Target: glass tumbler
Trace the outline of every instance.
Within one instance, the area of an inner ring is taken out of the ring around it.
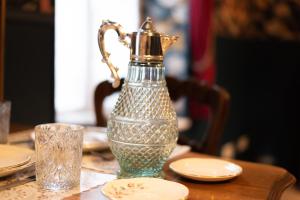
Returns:
[[[4,144],[8,143],[8,138],[10,123],[10,118],[11,106],[11,102],[7,101],[3,101],[5,102],[0,102],[0,144]]]
[[[80,176],[82,153],[83,137],[84,127],[77,125],[73,125],[54,123],[52,124],[45,124],[39,125],[35,127],[35,139],[36,161],[36,176],[37,182],[40,187],[44,189],[55,190],[63,190],[78,186],[80,182]]]

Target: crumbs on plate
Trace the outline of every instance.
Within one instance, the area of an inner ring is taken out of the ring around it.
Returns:
[[[114,186],[116,185],[111,185],[110,188],[112,188],[108,190],[107,193],[108,194],[115,198],[121,198],[128,195],[132,194],[137,191],[142,190],[145,188],[143,184],[144,183],[128,183],[124,185]]]

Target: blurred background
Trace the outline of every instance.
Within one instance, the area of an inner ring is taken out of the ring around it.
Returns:
[[[217,84],[225,88],[231,95],[230,110],[219,152],[223,156],[278,165],[286,168],[298,178],[300,177],[299,109],[300,101],[299,97],[300,47],[300,0],[146,0],[133,0],[129,1],[117,0],[7,0],[4,58],[4,98],[12,101],[12,122],[32,125],[54,121],[92,125],[96,124],[93,103],[94,90],[97,84],[110,78],[110,73],[107,67],[102,63],[97,41],[97,33],[102,20],[109,19],[120,23],[128,33],[136,31],[147,15],[152,17],[158,31],[179,36],[179,40],[165,57],[166,73],[179,79],[193,78],[212,84]],[[177,113],[192,120],[190,135],[199,137],[205,128],[209,110],[205,107],[181,98],[176,104]],[[117,35],[111,31],[107,38],[107,47],[120,70],[120,76],[125,78],[129,59],[129,50],[118,42]],[[105,101],[106,115],[108,115],[116,100],[115,96]]]

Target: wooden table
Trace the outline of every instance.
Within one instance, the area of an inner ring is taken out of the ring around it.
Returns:
[[[189,200],[220,200],[218,199],[227,200],[248,200],[253,199],[258,200],[262,199],[275,200],[280,198],[284,190],[291,186],[295,183],[295,178],[289,172],[282,168],[269,165],[233,160],[229,160],[243,167],[243,173],[238,177],[228,181],[215,183],[211,183],[188,180],[179,176],[171,171],[168,166],[170,162],[178,159],[190,157],[213,157],[207,155],[190,152],[175,158],[166,163],[163,169],[167,180],[170,180],[182,183],[189,188]],[[65,198],[68,200],[79,200],[85,199],[89,200],[96,199],[103,199],[104,197],[101,192],[101,186],[98,186],[87,191]],[[17,125],[12,128],[16,130],[27,128],[30,128],[30,126]]]
[[[209,157],[211,156],[191,152],[176,158],[168,162],[164,167],[164,171],[166,175],[166,179],[182,183],[189,188],[189,200],[220,200],[218,199],[227,200],[258,200],[262,199],[275,200],[280,198],[283,191],[295,183],[295,177],[285,170],[285,169],[273,166],[248,162],[232,160],[231,161],[243,167],[243,173],[238,177],[228,181],[215,183],[211,183],[188,180],[177,175],[170,170],[168,166],[170,162],[181,158],[192,157]],[[100,190],[102,186],[97,187],[79,194],[66,198],[68,200],[89,199],[100,199],[104,198]]]

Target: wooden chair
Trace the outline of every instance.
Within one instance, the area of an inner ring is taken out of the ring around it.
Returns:
[[[171,99],[174,101],[178,100],[181,97],[188,97],[189,99],[193,99],[202,104],[209,106],[210,112],[207,131],[206,136],[203,143],[200,144],[200,142],[189,138],[182,134],[179,135],[178,143],[182,144],[186,144],[191,146],[193,151],[196,151],[214,155],[218,154],[218,148],[224,127],[226,119],[229,106],[229,102],[230,96],[226,90],[216,85],[212,86],[208,86],[207,84],[199,82],[195,80],[191,80],[180,81],[176,79],[171,77],[167,77],[166,80]],[[97,86],[95,92],[94,101],[96,114],[97,124],[99,126],[106,126],[106,120],[103,114],[102,110],[102,106],[104,98],[116,92],[121,90],[121,86],[117,88],[113,88],[108,81],[104,81]],[[124,79],[121,80],[121,85],[124,83]]]

